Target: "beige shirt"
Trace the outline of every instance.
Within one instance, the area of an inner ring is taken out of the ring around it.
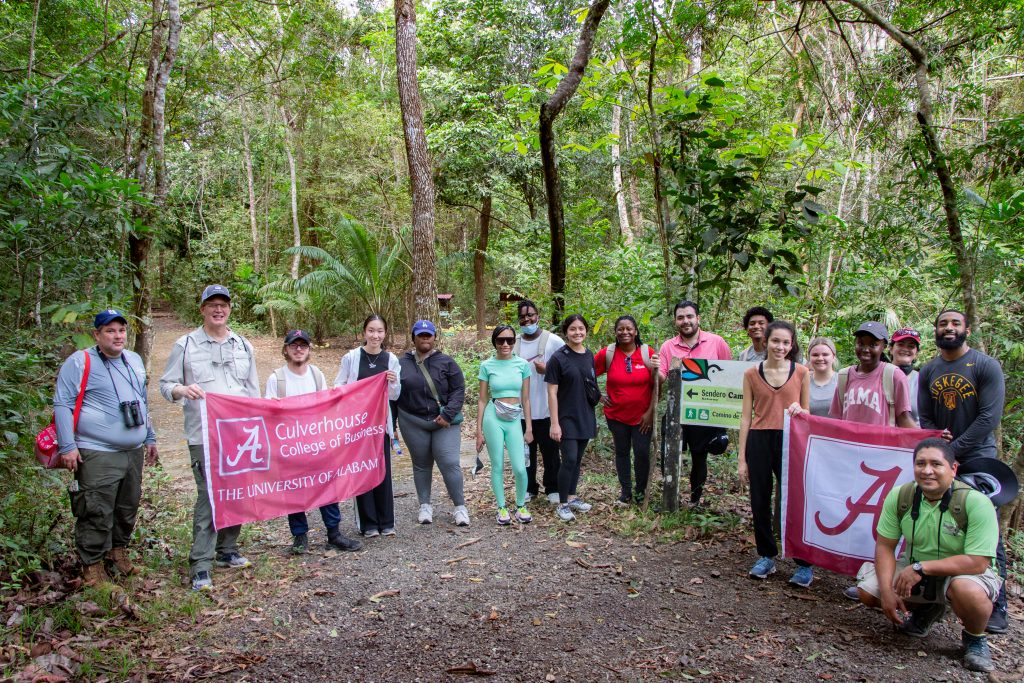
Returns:
[[[199,401],[184,399],[174,399],[172,393],[176,387],[197,384],[206,392],[260,398],[260,392],[257,370],[252,347],[245,339],[233,332],[222,342],[217,342],[207,334],[202,326],[175,341],[160,381],[160,391],[166,400],[184,405],[184,425],[188,445],[199,445],[203,444]]]

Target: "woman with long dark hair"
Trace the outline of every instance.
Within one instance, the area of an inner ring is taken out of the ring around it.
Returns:
[[[739,479],[748,483],[758,559],[749,572],[749,577],[763,580],[776,571],[777,544],[773,527],[772,493],[781,477],[784,417],[787,411],[807,410],[809,402],[809,371],[798,362],[800,353],[795,327],[787,321],[775,320],[767,327],[767,358],[744,373],[739,449]],[[789,582],[797,586],[809,587],[813,578],[812,566],[797,559],[797,569]]]
[[[599,351],[595,356],[595,370],[597,377],[607,372],[606,391],[602,399],[606,421],[613,438],[616,471],[620,486],[620,495],[616,504],[627,505],[634,500],[639,504],[645,495],[650,469],[650,449],[657,398],[654,389],[658,368],[658,354],[642,343],[635,319],[629,315],[622,315],[615,321],[614,328],[616,342]],[[632,477],[630,458],[631,450],[633,455]]]
[[[560,520],[568,522],[575,519],[574,512],[588,512],[592,506],[576,495],[583,455],[589,441],[596,436],[596,421],[594,409],[600,400],[600,391],[597,385],[593,355],[584,345],[590,327],[586,320],[581,314],[573,314],[566,317],[560,328],[568,344],[552,355],[545,372],[551,417],[550,437],[559,444],[561,458],[558,477],[559,504],[556,513]]]
[[[498,325],[492,333],[492,342],[496,355],[483,361],[479,371],[479,402],[476,446],[478,454],[486,444],[490,458],[492,487],[498,507],[496,518],[498,525],[509,525],[512,518],[506,505],[504,475],[504,453],[507,448],[515,482],[515,519],[521,523],[530,523],[532,517],[526,507],[527,477],[523,444],[533,441],[530,396],[530,367],[526,361],[512,352],[517,338],[514,329],[507,325]],[[521,426],[524,419],[526,426],[525,434]]]
[[[334,386],[342,386],[383,373],[387,374],[389,401],[389,412],[387,422],[387,437],[384,444],[385,475],[383,481],[372,490],[356,497],[356,527],[365,537],[390,536],[395,534],[394,502],[392,480],[391,447],[394,433],[390,402],[398,399],[401,392],[401,368],[397,357],[384,349],[383,344],[387,334],[387,323],[380,315],[372,314],[363,321],[363,332],[364,344],[352,350],[343,356]]]

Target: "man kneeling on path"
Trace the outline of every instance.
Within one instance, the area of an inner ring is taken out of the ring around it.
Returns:
[[[954,479],[958,467],[952,447],[944,439],[930,438],[919,442],[914,453],[914,481],[892,491],[885,500],[877,528],[875,564],[862,567],[858,585],[861,602],[872,607],[880,607],[901,633],[923,639],[942,618],[948,603],[963,625],[964,667],[976,671],[992,671],[994,667],[985,629],[1002,581],[992,569],[998,537],[998,522],[992,502],[982,493]],[[905,552],[897,560],[896,551],[901,538],[905,539]]]

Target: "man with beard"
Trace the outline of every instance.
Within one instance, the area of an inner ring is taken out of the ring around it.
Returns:
[[[687,359],[731,360],[732,356],[728,345],[723,338],[700,328],[699,307],[694,301],[685,300],[676,304],[674,311],[674,321],[678,335],[664,342],[659,351],[659,371],[663,379],[667,377],[672,358]],[[725,430],[721,428],[686,425],[683,429],[682,440],[683,448],[689,448],[691,456],[690,492],[690,504],[693,508],[699,505],[707,475],[707,456],[709,452],[722,453],[727,440]]]
[[[995,434],[1002,415],[1005,396],[1004,376],[999,363],[989,356],[968,346],[967,339],[970,333],[970,322],[962,311],[947,308],[936,317],[934,330],[935,338],[940,354],[920,369],[918,403],[922,427],[926,429],[943,429],[960,464],[977,457],[997,457]],[[1007,598],[1003,587],[988,623],[987,632],[1004,633],[1007,627]],[[1000,536],[996,557],[1000,575],[1005,579],[1005,550]]]

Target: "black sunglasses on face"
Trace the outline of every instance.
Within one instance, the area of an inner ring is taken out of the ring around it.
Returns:
[[[495,345],[514,345],[515,341],[515,337],[498,337],[495,341]]]

